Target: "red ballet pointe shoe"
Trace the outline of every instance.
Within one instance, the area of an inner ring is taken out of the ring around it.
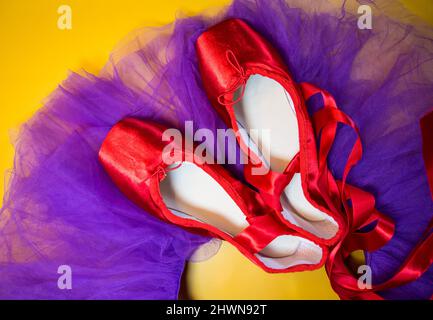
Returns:
[[[279,220],[306,237],[315,241],[329,245],[336,243],[345,231],[346,227],[336,200],[339,196],[338,188],[334,185],[330,189],[328,180],[330,173],[326,165],[326,153],[325,160],[318,161],[317,143],[314,129],[304,101],[303,91],[309,96],[316,92],[314,87],[304,84],[301,88],[292,78],[286,66],[275,49],[246,23],[238,19],[231,19],[222,22],[205,31],[198,39],[196,45],[200,69],[205,90],[211,103],[229,127],[237,133],[237,142],[250,161],[243,167],[246,180],[258,190],[266,202],[274,208]],[[248,135],[249,130],[269,130],[271,136]]]
[[[327,249],[323,246],[303,237],[297,232],[286,227],[276,219],[272,208],[266,205],[257,193],[237,180],[219,164],[208,164],[191,150],[182,150],[183,143],[163,138],[166,127],[152,122],[129,118],[118,123],[109,132],[100,149],[99,159],[105,169],[114,182],[127,197],[149,213],[163,220],[177,225],[190,231],[226,240],[236,247],[245,256],[267,272],[284,272],[316,269],[323,264],[327,256]]]

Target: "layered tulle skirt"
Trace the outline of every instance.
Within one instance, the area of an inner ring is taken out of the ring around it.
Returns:
[[[297,82],[309,82],[329,91],[335,98],[339,107],[354,120],[359,129],[364,149],[362,161],[353,169],[348,179],[349,183],[374,194],[378,210],[395,220],[396,234],[386,246],[367,255],[366,262],[372,269],[373,283],[382,283],[394,274],[421,237],[433,215],[433,205],[424,168],[419,120],[433,105],[433,30],[415,21],[401,7],[397,14],[388,10],[390,3],[382,1],[370,5],[373,10],[373,29],[358,29],[358,16],[351,1],[341,7],[314,1],[267,1],[237,0],[215,16],[201,16],[178,19],[172,26],[138,31],[120,45],[100,75],[72,73],[47,100],[44,106],[23,126],[15,142],[16,155],[0,215],[0,298],[29,298],[76,299],[111,298],[176,299],[184,264],[198,247],[210,240],[158,220],[133,204],[115,187],[98,162],[97,152],[109,129],[123,117],[132,116],[154,120],[182,129],[185,121],[192,120],[195,128],[207,128],[213,130],[226,127],[208,101],[202,86],[195,49],[196,38],[210,26],[229,17],[242,18],[276,47]],[[433,271],[430,267],[417,281],[380,293],[386,298],[430,298],[433,294]],[[350,131],[340,128],[329,159],[330,168],[336,177],[340,177],[354,137]],[[73,273],[73,290],[61,290],[57,287],[58,267],[69,265]],[[231,165],[230,170],[242,180],[242,165]]]

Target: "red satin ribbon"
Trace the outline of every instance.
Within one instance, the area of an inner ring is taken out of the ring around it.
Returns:
[[[426,115],[421,119],[420,124],[422,133],[423,145],[423,155],[429,183],[431,192],[433,199],[433,111],[432,111]]]
[[[362,157],[362,146],[358,129],[350,118],[338,109],[332,96],[327,92],[307,83],[302,83],[301,88],[306,99],[316,94],[321,94],[324,102],[324,107],[315,113],[312,118],[316,133],[320,137],[319,158],[320,172],[329,172],[321,178],[321,187],[335,194],[336,187],[340,195],[340,205],[334,204],[334,208],[341,208],[341,214],[345,217],[348,228],[341,241],[332,248],[326,264],[326,269],[333,288],[342,299],[383,299],[378,292],[400,286],[418,279],[433,264],[433,219],[422,238],[409,255],[396,274],[387,281],[378,285],[374,285],[371,289],[362,289],[358,284],[358,280],[346,266],[346,261],[352,251],[358,250],[373,251],[385,245],[392,237],[394,233],[394,224],[392,220],[375,209],[375,201],[374,196],[356,187],[346,184],[347,177],[351,169]],[[335,181],[327,168],[327,157],[335,139],[336,131],[338,122],[351,127],[358,136],[350,153],[344,169],[342,181]],[[423,136],[423,149],[428,178],[433,198],[433,111],[422,119],[421,124]],[[358,232],[363,228],[373,223],[377,223],[369,232]],[[331,200],[336,201],[335,197]]]
[[[238,74],[238,79],[227,91],[222,94],[218,96],[217,101],[222,105],[226,106],[230,106],[234,105],[240,101],[241,101],[245,92],[246,86],[246,81],[248,77],[244,69],[239,62],[232,50],[226,50],[226,57],[227,61]],[[236,100],[230,99],[235,93],[240,86],[242,87],[241,92],[239,96]],[[229,95],[229,99],[225,98]]]
[[[240,244],[247,248],[251,248],[255,252],[259,252],[266,247],[269,243],[275,239],[275,235],[278,234],[282,235],[287,233],[287,229],[274,219],[273,214],[267,214],[265,215],[257,216],[248,218],[249,226],[240,233],[234,237],[235,241]]]

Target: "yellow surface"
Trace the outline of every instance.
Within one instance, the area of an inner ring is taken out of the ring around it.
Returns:
[[[196,263],[190,263],[188,271],[188,282],[192,299],[238,299],[338,299],[338,297],[332,290],[325,272],[323,268],[319,270],[295,273],[275,274],[269,274],[263,271],[244,257],[233,247],[229,243],[224,242],[218,254],[209,260],[204,262]]]
[[[130,32],[140,27],[162,25],[173,21],[179,11],[190,15],[210,8],[228,4],[228,0],[66,0],[0,0],[0,39],[2,46],[0,52],[0,173],[4,173],[13,163],[13,148],[10,142],[10,133],[32,115],[42,104],[43,99],[67,76],[67,71],[84,69],[90,72],[97,73],[108,59],[110,52],[120,40]],[[332,291],[324,271],[277,275],[266,274],[248,261],[229,245],[224,244],[220,252],[213,258],[203,263],[191,265],[187,276],[192,298],[283,299],[333,299],[337,297]],[[428,22],[433,21],[433,8],[430,0],[406,0],[404,5]],[[71,5],[72,11],[72,30],[62,31],[57,28],[57,8],[63,4]],[[3,194],[4,185],[0,183],[0,194]]]

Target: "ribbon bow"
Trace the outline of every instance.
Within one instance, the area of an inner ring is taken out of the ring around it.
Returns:
[[[225,92],[218,96],[217,100],[220,104],[225,106],[229,106],[233,105],[237,103],[242,99],[245,92],[246,87],[246,83],[248,76],[244,69],[239,62],[232,50],[226,50],[226,58],[228,62],[237,73],[238,77],[236,82]],[[225,99],[228,94],[231,98],[240,86],[242,87],[239,97],[235,100],[229,99]]]
[[[302,83],[301,88],[306,100],[316,94],[321,94],[324,104],[323,108],[315,113],[312,118],[316,133],[320,137],[319,150],[319,163],[320,171],[326,174],[321,180],[324,190],[338,190],[342,206],[341,212],[345,218],[348,227],[340,242],[331,249],[329,257],[326,263],[326,269],[332,286],[339,296],[344,299],[384,299],[378,292],[400,286],[418,279],[433,264],[433,219],[422,238],[409,255],[395,275],[385,282],[365,289],[358,287],[358,280],[346,266],[346,261],[352,251],[358,250],[373,251],[385,245],[392,237],[394,233],[394,224],[392,220],[375,209],[375,201],[374,196],[345,182],[351,169],[362,157],[362,146],[359,132],[354,123],[348,116],[338,109],[332,96],[327,92],[307,83]],[[351,127],[356,134],[357,138],[350,153],[344,169],[342,181],[335,181],[327,168],[327,157],[335,139],[338,123]],[[433,199],[433,111],[421,119],[424,159],[431,191]],[[341,206],[335,203],[335,199],[327,198],[327,202],[338,210]],[[369,232],[359,232],[363,228],[371,225],[376,223]]]

